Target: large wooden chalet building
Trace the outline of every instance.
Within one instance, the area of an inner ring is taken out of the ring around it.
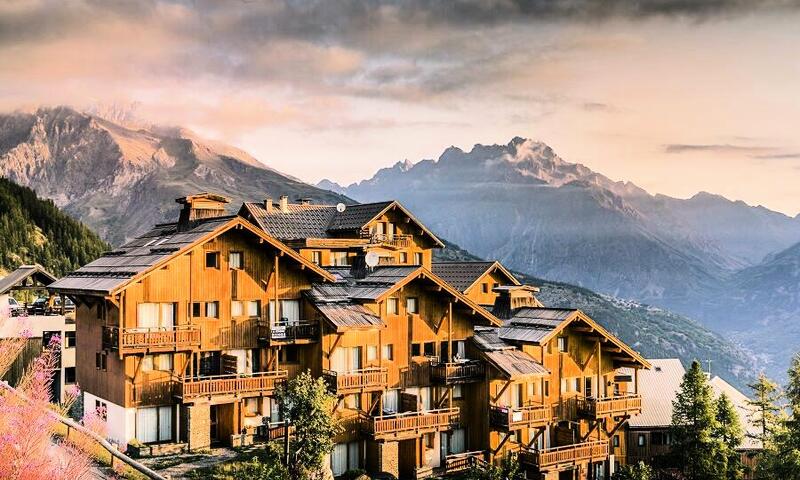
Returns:
[[[179,444],[193,451],[215,444],[239,445],[284,434],[278,407],[271,397],[277,385],[305,370],[324,378],[338,398],[336,413],[344,427],[329,460],[335,476],[360,467],[372,473],[387,472],[403,479],[457,473],[477,461],[498,461],[509,452],[517,455],[530,479],[605,479],[625,457],[621,426],[642,408],[637,391],[638,369],[650,367],[642,357],[579,310],[546,308],[534,297],[538,289],[523,285],[498,262],[433,262],[433,250],[444,244],[397,201],[334,207],[286,200],[244,203],[236,216],[225,214],[226,198],[211,194],[199,194],[178,199],[182,206],[178,222],[162,225],[57,281],[52,288],[73,298],[77,305],[77,380],[84,390],[85,408],[99,408],[107,419],[109,436],[120,443]]]

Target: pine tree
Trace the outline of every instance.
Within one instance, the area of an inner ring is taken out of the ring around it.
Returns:
[[[798,421],[800,402],[800,356],[794,355],[788,374],[788,383],[786,387],[786,397],[791,416],[787,416],[783,409],[777,403],[780,397],[777,386],[762,375],[756,383],[750,386],[754,391],[754,399],[751,403],[756,409],[755,419],[761,427],[759,438],[763,443],[764,448],[757,462],[756,479],[769,479],[800,480],[800,427]]]
[[[690,480],[716,480],[724,478],[727,468],[726,450],[722,442],[713,435],[718,430],[714,400],[706,376],[698,362],[694,361],[684,376],[680,389],[673,403],[672,428],[674,443],[673,447],[686,478]]]
[[[755,439],[761,441],[764,445],[768,442],[776,427],[778,422],[778,412],[781,410],[777,404],[780,398],[780,393],[777,385],[761,373],[755,383],[747,385],[753,390],[753,399],[747,402],[755,411],[751,417],[751,421],[758,425],[760,430],[758,435],[750,435]]]
[[[741,461],[740,455],[736,450],[741,444],[744,438],[744,433],[739,416],[734,406],[728,397],[723,392],[716,401],[716,418],[717,424],[714,433],[714,437],[720,441],[726,450],[727,464],[727,470],[725,478],[729,480],[738,480],[744,477],[744,466]]]

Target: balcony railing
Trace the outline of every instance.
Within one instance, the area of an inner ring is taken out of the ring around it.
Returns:
[[[551,470],[565,468],[589,461],[601,461],[606,459],[609,454],[609,446],[607,441],[595,441],[540,450],[536,450],[524,449],[519,452],[519,459],[520,463],[536,467],[541,471]]]
[[[413,438],[425,433],[450,430],[457,427],[460,422],[460,413],[458,408],[447,408],[427,411],[406,412],[395,414],[370,417],[364,417],[363,422],[365,432],[377,440],[396,439],[394,440]]]
[[[128,353],[157,352],[191,350],[199,346],[201,341],[201,331],[196,325],[182,325],[165,328],[122,328],[110,326],[104,326],[102,332],[103,347],[110,350],[117,350],[122,354]]]
[[[274,343],[307,343],[317,341],[319,337],[319,324],[315,322],[300,321],[291,323],[287,322],[279,322],[271,325],[267,322],[263,322],[259,323],[259,338],[268,340]]]
[[[554,412],[552,407],[538,404],[532,404],[519,407],[508,407],[490,406],[489,416],[490,426],[499,429],[508,431],[523,428],[532,428],[545,426],[552,422],[554,418]]]
[[[642,400],[640,395],[636,394],[629,394],[627,395],[616,396],[601,398],[590,398],[584,399],[578,402],[578,414],[592,418],[597,418],[639,414],[642,409]]]
[[[466,471],[476,466],[481,466],[486,464],[485,459],[485,452],[481,451],[475,451],[456,454],[451,454],[445,457],[445,461],[443,467],[443,473],[448,475]]]
[[[431,365],[430,373],[432,382],[438,384],[443,385],[460,384],[481,381],[484,377],[484,365],[482,361],[472,360],[473,361],[446,363],[435,363]]]
[[[183,378],[179,385],[179,396],[185,400],[191,400],[206,397],[223,396],[246,397],[269,395],[283,382],[287,379],[289,373],[285,370],[275,370],[277,371],[260,372],[249,374],[241,374],[188,378]]]
[[[178,383],[177,378],[170,376],[170,377],[153,380],[145,379],[135,382],[129,384],[129,400],[131,404],[136,406],[151,405],[162,405],[174,402],[174,396],[177,391],[177,387]]]
[[[399,248],[405,248],[411,246],[413,235],[401,234],[391,234],[393,235],[377,233],[372,233],[367,230],[362,230],[361,235],[361,239],[368,239],[371,244],[382,244]]]
[[[323,370],[323,377],[327,384],[330,391],[338,395],[343,395],[361,392],[383,390],[388,384],[388,369],[379,367],[371,367],[363,369],[344,372],[339,372],[328,370]]]

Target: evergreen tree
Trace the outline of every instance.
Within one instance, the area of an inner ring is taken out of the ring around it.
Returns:
[[[698,361],[694,361],[684,376],[680,389],[673,403],[672,428],[674,442],[673,449],[677,456],[684,474],[688,480],[716,480],[724,478],[727,468],[727,459],[726,450],[722,442],[713,435],[718,431],[714,399],[706,377]]]
[[[754,391],[754,399],[751,403],[755,408],[754,420],[761,426],[761,432],[757,438],[763,442],[763,450],[758,459],[756,470],[756,478],[765,480],[778,478],[788,480],[800,480],[800,428],[797,423],[800,403],[800,357],[794,355],[788,374],[788,381],[786,392],[790,416],[778,405],[779,394],[777,386],[763,375],[751,387]]]
[[[612,480],[651,480],[653,477],[653,472],[651,467],[642,462],[639,462],[634,465],[624,465],[612,476]]]
[[[751,421],[759,426],[759,435],[750,435],[764,444],[768,442],[775,429],[778,422],[778,414],[781,410],[778,404],[780,397],[779,387],[762,373],[761,373],[755,383],[747,385],[753,390],[753,399],[747,402],[754,408],[754,413],[751,417]]]
[[[741,444],[744,438],[744,433],[739,416],[734,406],[728,397],[723,392],[716,401],[716,427],[714,433],[714,437],[720,441],[725,449],[727,460],[727,470],[725,478],[729,480],[738,480],[744,477],[744,466],[741,461],[740,455],[736,450]]]

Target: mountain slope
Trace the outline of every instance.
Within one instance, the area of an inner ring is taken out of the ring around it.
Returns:
[[[705,367],[710,360],[713,371],[738,387],[743,389],[754,376],[761,364],[751,352],[745,350],[695,321],[662,309],[595,293],[587,289],[568,284],[544,280],[515,272],[520,281],[541,287],[537,296],[546,306],[566,308],[579,308],[648,358],[680,358],[686,366],[694,359],[702,361]],[[446,242],[446,248],[435,253],[435,259],[441,261],[464,260],[478,260],[478,258],[454,244]]]
[[[378,171],[372,178],[338,190],[362,202],[393,196],[404,202],[434,230],[482,257],[499,259],[513,268],[624,298],[630,298],[666,307],[707,321],[705,299],[723,296],[727,279],[739,268],[757,264],[765,256],[800,240],[800,220],[767,210],[703,193],[687,200],[651,195],[631,183],[615,182],[581,165],[564,161],[543,143],[515,137],[508,145],[475,145],[469,153],[451,146],[436,160],[424,160],[414,164],[406,161]],[[338,188],[331,182],[325,181],[326,188]]]
[[[272,196],[308,197],[318,201],[332,202],[347,201],[344,197],[312,186],[268,168],[240,150],[200,139],[185,130],[160,128],[132,129],[65,107],[39,109],[34,113],[17,113],[0,115],[0,174],[19,184],[33,188],[42,196],[51,199],[68,213],[83,221],[112,244],[119,244],[157,222],[172,220],[169,216],[176,211],[171,206],[175,198],[200,191],[214,191],[230,196],[232,203]]]
[[[95,259],[104,251],[110,247],[85,226],[60,211],[51,201],[39,199],[34,191],[17,185],[6,179],[0,178],[0,273],[10,271],[23,264],[39,263],[56,275],[61,275]]]

